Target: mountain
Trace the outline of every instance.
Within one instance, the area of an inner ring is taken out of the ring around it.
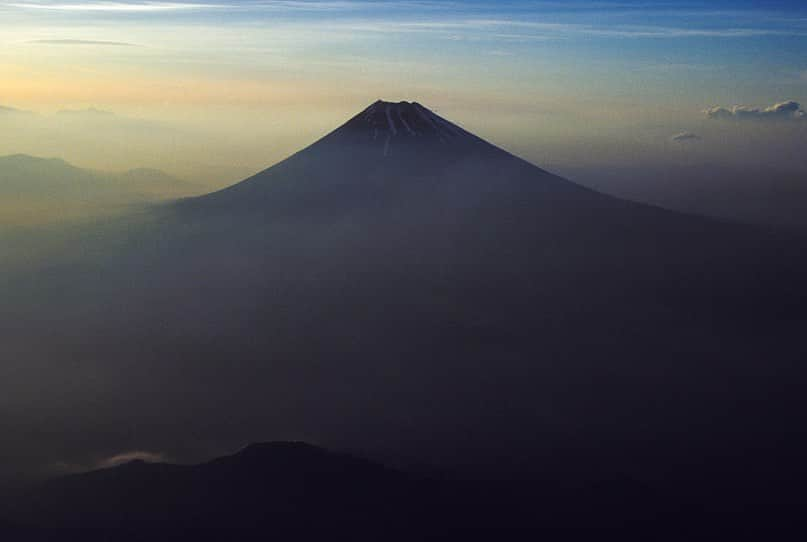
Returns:
[[[134,461],[116,467],[55,479],[15,497],[12,513],[19,523],[42,527],[214,527],[245,528],[260,526],[305,525],[313,521],[334,527],[343,524],[383,526],[385,522],[402,520],[418,506],[410,502],[408,512],[396,509],[415,488],[405,475],[373,463],[301,443],[278,442],[251,445],[235,454],[196,465],[153,464]]]
[[[589,199],[596,194],[549,174],[495,147],[416,103],[390,103],[378,101],[336,130],[306,149],[273,167],[227,189],[186,202],[181,208],[194,212],[226,212],[251,210],[272,219],[285,215],[324,213],[343,216],[352,212],[377,212],[389,197],[399,202],[407,198],[420,198],[419,205],[444,206],[459,212],[471,212],[484,204],[485,199],[520,197],[547,197]]]
[[[118,174],[93,171],[75,167],[60,159],[46,159],[23,155],[0,156],[0,222],[13,223],[37,223],[109,212],[114,208],[135,203],[145,203],[197,193],[200,189],[191,183],[179,180],[157,170],[137,169]]]
[[[0,517],[13,517],[17,532],[39,532],[63,539],[68,535],[102,534],[111,540],[123,535],[148,534],[148,540],[185,539],[189,530],[209,529],[271,533],[292,528],[299,532],[326,529],[331,533],[407,538],[446,528],[593,528],[614,527],[638,529],[654,528],[674,522],[678,528],[713,528],[729,524],[761,527],[775,521],[778,526],[796,524],[798,506],[778,496],[748,501],[736,494],[724,493],[720,504],[709,501],[715,496],[692,495],[685,489],[662,495],[645,483],[610,476],[583,483],[579,480],[496,480],[424,475],[416,471],[393,469],[372,461],[299,442],[269,442],[250,445],[236,453],[197,464],[148,463],[138,460],[113,467],[48,480],[18,492],[0,504]],[[754,517],[736,517],[737,509],[747,509]]]
[[[300,438],[479,476],[566,480],[598,472],[644,482],[660,491],[720,487],[728,479],[747,487],[773,487],[802,477],[803,351],[804,237],[676,213],[607,196],[549,173],[473,135],[416,103],[377,102],[316,143],[261,173],[221,192],[154,206],[147,219],[141,215],[79,232],[65,259],[6,279],[0,339],[10,356],[0,385],[9,429],[0,464],[34,467],[54,462],[81,464],[108,450],[154,449],[179,458],[193,456],[193,446],[219,451],[256,438]]]
[[[126,529],[148,529],[151,539],[161,539],[161,534],[176,538],[178,529],[261,529],[267,532],[293,527],[302,531],[326,528],[333,533],[385,533],[396,537],[445,527],[558,527],[576,519],[579,526],[613,526],[642,523],[661,517],[671,517],[683,507],[672,500],[663,500],[639,485],[621,481],[612,481],[596,488],[571,491],[535,483],[505,482],[426,477],[417,473],[391,469],[378,463],[298,442],[270,442],[250,445],[236,453],[199,464],[183,465],[134,461],[119,466],[53,479],[15,495],[0,507],[0,512],[14,517],[18,525],[41,528]],[[629,522],[614,501],[628,501],[634,508]]]

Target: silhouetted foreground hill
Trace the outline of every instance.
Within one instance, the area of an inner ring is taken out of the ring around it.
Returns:
[[[688,528],[733,525],[786,525],[794,522],[797,503],[771,514],[771,508],[786,502],[783,495],[776,494],[746,499],[729,486],[707,496],[687,489],[664,494],[634,481],[610,477],[585,480],[568,477],[563,479],[483,480],[426,477],[414,473],[391,469],[373,462],[297,442],[276,442],[250,445],[238,453],[196,465],[175,465],[135,461],[111,468],[56,479],[17,495],[1,507],[2,515],[15,518],[17,526],[70,533],[75,529],[99,529],[150,532],[152,540],[162,534],[183,540],[178,530],[212,528],[237,530],[322,529],[335,533],[402,535],[408,533],[428,534],[431,529],[466,527],[599,528],[608,527],[660,529],[663,525]]]
[[[430,527],[511,526],[560,527],[572,522],[578,526],[614,526],[668,517],[675,512],[635,484],[604,483],[601,487],[564,488],[532,482],[479,482],[428,478],[386,468],[379,464],[300,443],[254,444],[235,454],[198,465],[189,466],[133,462],[103,470],[56,479],[15,498],[4,512],[13,516],[19,524],[40,527],[103,528],[273,528],[284,527],[367,530],[378,529],[392,533],[416,531]],[[618,510],[625,505],[632,506],[632,511]]]
[[[242,528],[279,525],[304,527],[314,521],[325,526],[349,523],[356,525],[383,525],[391,521],[401,521],[411,514],[416,514],[421,505],[417,498],[427,496],[414,479],[376,464],[300,443],[252,444],[236,454],[193,466],[148,463],[135,461],[115,467],[53,480],[14,502],[14,515],[18,522],[41,526],[102,527],[150,526]]]

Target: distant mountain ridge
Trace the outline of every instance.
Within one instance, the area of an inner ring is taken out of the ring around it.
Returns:
[[[0,223],[37,223],[114,211],[116,207],[136,203],[146,203],[185,196],[201,192],[200,188],[192,183],[175,178],[160,171],[151,169],[136,169],[120,173],[110,173],[78,168],[59,158],[42,158],[21,154],[0,157]]]
[[[0,105],[0,114],[19,115],[32,115],[33,113],[29,111],[23,110],[8,106]]]

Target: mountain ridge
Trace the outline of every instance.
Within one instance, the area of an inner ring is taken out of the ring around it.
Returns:
[[[156,169],[139,168],[121,172],[109,172],[80,168],[60,158],[44,158],[20,153],[0,157],[0,224],[17,225],[45,224],[54,222],[119,213],[122,206],[147,204],[199,193],[200,187],[190,182],[178,179]]]

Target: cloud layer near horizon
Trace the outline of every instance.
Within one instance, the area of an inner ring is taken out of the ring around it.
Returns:
[[[799,121],[807,120],[807,115],[798,102],[792,100],[774,104],[763,108],[739,105],[731,107],[714,107],[706,110],[705,113],[711,119],[723,120],[727,119],[740,120]]]

